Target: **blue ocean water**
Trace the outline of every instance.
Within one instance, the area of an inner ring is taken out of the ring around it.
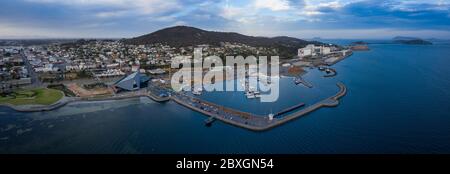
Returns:
[[[201,96],[206,100],[211,100],[230,107],[260,114],[267,114],[303,102],[310,104],[338,92],[335,82],[341,81],[348,87],[348,94],[341,99],[341,104],[335,108],[323,108],[302,118],[265,132],[253,132],[216,121],[212,127],[205,127],[203,121],[208,117],[171,102],[160,104],[145,98],[108,102],[84,103],[73,103],[54,111],[39,113],[19,113],[7,108],[0,108],[0,153],[148,153],[152,154],[173,153],[265,154],[280,153],[292,154],[347,153],[450,153],[450,67],[450,45],[413,45],[371,44],[371,51],[357,53],[332,67],[338,71],[338,76],[331,79],[322,78],[322,73],[316,70],[310,70],[305,79],[315,85],[313,89],[293,85],[292,79],[282,79],[280,100],[271,104],[247,100],[242,93],[212,93]]]

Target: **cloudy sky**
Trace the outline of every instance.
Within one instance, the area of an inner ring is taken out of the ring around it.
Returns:
[[[311,38],[315,37],[330,38],[390,38],[397,35],[429,38],[433,37],[450,39],[450,0],[302,0],[2,0],[0,8],[0,38],[114,38],[133,37],[152,32],[165,27],[180,25],[187,25],[209,30],[239,32],[245,34],[257,36],[271,36],[284,35],[301,38]]]

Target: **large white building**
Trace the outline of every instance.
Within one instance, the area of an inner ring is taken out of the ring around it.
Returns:
[[[323,55],[327,55],[331,53],[331,48],[330,47],[322,46],[321,49],[321,54]]]
[[[323,46],[316,46],[312,44],[310,44],[306,46],[306,47],[298,49],[298,54],[299,58],[303,58],[308,57],[320,55],[327,55],[332,53],[331,51],[331,47]]]
[[[308,57],[312,56],[315,48],[316,47],[312,44],[308,45],[306,47],[298,49],[298,56],[301,58]]]

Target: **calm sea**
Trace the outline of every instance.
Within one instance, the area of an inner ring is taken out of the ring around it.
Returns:
[[[0,153],[186,153],[231,153],[260,154],[283,153],[295,154],[312,153],[450,153],[450,45],[434,45],[428,46],[412,45],[372,44],[369,52],[358,52],[333,67],[339,72],[337,77],[330,79],[323,78],[322,72],[310,69],[305,79],[313,84],[314,88],[310,89],[293,84],[292,79],[284,78],[281,85],[280,99],[274,103],[261,103],[255,100],[247,100],[242,93],[217,92],[204,94],[202,98],[245,111],[265,115],[302,102],[310,104],[327,97],[337,92],[336,82],[342,82],[348,87],[348,94],[341,100],[341,104],[335,108],[325,108],[266,132],[254,132],[228,125],[217,121],[210,127],[204,127],[205,116],[171,102],[160,104],[145,98],[108,102],[84,103],[73,103],[54,111],[39,113],[19,113],[7,108],[0,108]]]

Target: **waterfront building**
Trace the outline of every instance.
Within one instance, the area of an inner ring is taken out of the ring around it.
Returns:
[[[147,84],[150,79],[149,77],[143,74],[138,73],[140,72],[136,72],[132,74],[123,78],[117,82],[116,82],[114,86],[117,88],[128,91],[133,91],[138,90],[147,86]]]
[[[301,47],[298,51],[298,56],[301,58],[309,57],[312,56],[315,48],[316,47],[312,44],[307,45],[306,47],[302,48]]]
[[[321,49],[321,54],[323,55],[327,55],[331,53],[331,48],[330,47],[322,46]]]
[[[305,58],[309,57],[313,57],[325,55],[328,55],[332,53],[332,48],[327,46],[316,46],[312,44],[310,44],[306,46],[306,47],[298,49],[298,57],[302,59]]]

